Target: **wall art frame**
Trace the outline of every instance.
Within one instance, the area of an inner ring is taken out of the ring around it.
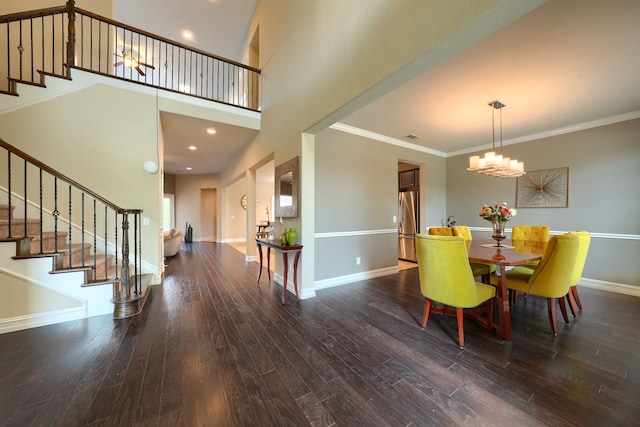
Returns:
[[[517,178],[516,189],[516,208],[568,208],[569,182],[569,167],[556,168],[531,171],[527,171],[526,174]]]

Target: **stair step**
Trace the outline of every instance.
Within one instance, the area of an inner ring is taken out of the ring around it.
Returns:
[[[8,220],[10,216],[15,208],[15,206],[10,206],[7,204],[0,204],[0,220]]]
[[[68,234],[66,231],[62,232],[42,232],[42,240],[39,232],[36,236],[32,236],[30,253],[37,254],[42,250],[43,253],[53,253],[56,248],[56,233],[57,235],[57,247],[59,251],[63,248],[66,248],[68,245],[66,238]]]
[[[17,238],[25,237],[25,220],[16,218],[11,220],[11,237],[14,238],[19,237]],[[40,233],[40,219],[32,219],[30,218],[26,220],[27,224],[27,236],[34,236]],[[9,219],[0,219],[0,239],[9,237]]]

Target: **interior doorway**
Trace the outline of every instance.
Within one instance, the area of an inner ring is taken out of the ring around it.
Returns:
[[[201,189],[200,200],[200,225],[202,228],[200,235],[201,236],[200,241],[213,242],[217,241],[217,189]]]
[[[415,236],[421,232],[421,223],[423,220],[423,209],[426,209],[425,198],[422,191],[424,168],[419,164],[412,163],[399,160],[398,165],[397,185],[398,191],[398,214],[397,218],[398,232],[398,266],[399,270],[417,267],[417,262],[415,246]]]

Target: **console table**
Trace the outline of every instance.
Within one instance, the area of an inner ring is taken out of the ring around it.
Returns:
[[[260,259],[260,267],[257,281],[259,284],[263,266],[263,253],[262,248],[267,247],[267,268],[269,281],[271,281],[270,272],[270,251],[273,249],[282,252],[284,271],[282,299],[282,304],[285,304],[288,276],[289,263],[288,258],[289,253],[295,253],[293,264],[294,270],[293,274],[294,274],[293,280],[296,297],[299,300],[297,281],[298,262],[302,251],[303,245],[288,245],[284,246],[273,241],[257,238],[256,241]]]

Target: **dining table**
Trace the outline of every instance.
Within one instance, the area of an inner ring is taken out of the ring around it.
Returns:
[[[510,302],[508,293],[506,271],[508,267],[532,263],[541,260],[547,243],[524,240],[503,240],[499,247],[495,240],[489,239],[474,239],[468,249],[468,257],[470,262],[487,263],[496,265],[496,278],[495,283],[497,287],[497,320],[492,323],[492,331],[505,340],[511,340],[512,332],[510,310]]]

